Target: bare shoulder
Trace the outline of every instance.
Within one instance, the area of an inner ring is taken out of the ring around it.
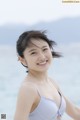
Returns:
[[[24,83],[26,82],[22,83],[22,84],[19,90],[19,95],[26,97],[24,98],[28,97],[28,99],[32,97],[32,95],[35,99],[37,93],[36,90],[35,84],[34,86],[32,83],[28,82]]]
[[[32,105],[34,104],[37,97],[37,91],[34,85],[33,85],[31,83],[26,83],[24,82],[24,83],[22,83],[22,85],[20,86],[19,93],[18,93],[18,99],[17,99],[17,102],[20,107],[22,105],[22,106],[26,106],[27,105],[27,108],[29,106],[30,109]],[[30,106],[29,105],[30,105]]]
[[[36,98],[37,94],[36,96],[37,93],[35,87],[30,83],[24,83],[26,82],[22,83],[21,87],[20,87],[17,99],[16,110],[14,118],[14,120],[26,120],[26,117],[28,120],[28,116],[31,110],[32,106],[35,102]]]

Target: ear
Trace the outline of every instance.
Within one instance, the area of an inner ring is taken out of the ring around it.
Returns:
[[[27,62],[26,62],[25,58],[24,58],[20,56],[18,56],[18,61],[20,61],[22,65],[23,64],[25,66],[27,66]]]

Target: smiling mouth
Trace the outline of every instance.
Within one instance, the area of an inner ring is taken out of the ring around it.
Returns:
[[[47,59],[46,61],[38,63],[37,65],[45,65],[48,61]]]

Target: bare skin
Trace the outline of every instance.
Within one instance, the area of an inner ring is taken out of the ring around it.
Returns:
[[[33,111],[35,110],[38,105],[40,101],[40,96],[40,95],[43,96],[50,99],[55,101],[56,104],[59,108],[60,102],[60,96],[58,92],[59,91],[60,91],[59,87],[56,83],[52,78],[48,77],[47,71],[52,61],[52,56],[51,51],[47,43],[44,41],[43,40],[37,41],[34,38],[34,44],[36,45],[33,45],[25,50],[24,53],[24,58],[19,57],[20,62],[27,66],[29,71],[28,74],[22,84],[19,91],[17,103],[16,108],[15,117],[14,115],[14,120],[29,120],[29,114]],[[80,109],[72,104],[66,97],[62,94],[63,95],[66,102],[66,113],[70,116],[75,120],[80,120]],[[38,90],[39,92],[38,94]]]

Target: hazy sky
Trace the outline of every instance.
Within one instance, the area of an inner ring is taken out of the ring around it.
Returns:
[[[19,23],[34,24],[41,21],[49,21],[56,20],[60,18],[67,17],[73,17],[71,16],[77,17],[75,16],[80,16],[80,3],[62,3],[62,0],[0,0],[0,25],[2,25],[8,23]]]

